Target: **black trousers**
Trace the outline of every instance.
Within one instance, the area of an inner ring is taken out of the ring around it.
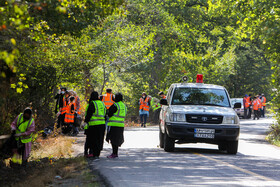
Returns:
[[[249,108],[244,108],[244,119],[247,119],[248,117],[249,112]]]
[[[265,117],[265,106],[263,106],[263,108],[261,110],[261,117]]]
[[[140,116],[140,120],[141,124],[146,124],[147,118],[147,114],[141,114]]]
[[[249,109],[248,118],[251,118],[252,110],[250,106]]]
[[[255,118],[259,119],[259,111],[258,110],[254,110],[254,120]]]
[[[64,112],[64,114],[60,114],[58,117],[57,126],[57,128],[59,128],[64,124],[65,114]]]
[[[103,125],[99,125],[89,126],[89,128],[87,130],[87,134],[85,146],[90,150],[90,154],[92,154],[99,157],[100,155],[100,153],[103,148],[104,139],[105,129],[105,124],[101,124]]]

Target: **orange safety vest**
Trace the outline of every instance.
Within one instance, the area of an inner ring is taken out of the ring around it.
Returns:
[[[266,106],[266,97],[263,97],[263,99],[262,106]]]
[[[257,99],[258,103],[258,108],[262,108],[262,104],[260,99],[259,98]]]
[[[67,109],[67,100],[65,96],[63,96],[63,107],[61,109],[61,114],[62,114],[66,113]]]
[[[140,100],[140,111],[142,109],[146,111],[149,111],[149,106],[148,103],[149,99],[147,96],[145,100],[141,97]]]
[[[113,100],[113,94],[107,93],[104,95],[103,96],[102,101],[103,101],[107,109],[109,109],[115,102]]]
[[[69,103],[69,106],[68,104],[66,108],[67,108],[66,114],[65,112],[65,117],[64,122],[67,123],[74,123],[74,113],[75,115],[74,111],[72,114],[71,107],[73,104],[75,109],[75,103]]]
[[[259,104],[258,100],[253,100],[252,104],[253,106],[253,110],[258,110],[259,108]]]
[[[79,114],[80,116],[81,112],[81,108],[80,105],[78,109],[78,96],[76,96],[75,99],[75,112],[76,110],[78,115]]]
[[[248,98],[244,97],[245,103],[245,108],[249,108],[250,106],[250,97],[246,97]]]
[[[166,99],[168,97],[164,96],[163,99]]]

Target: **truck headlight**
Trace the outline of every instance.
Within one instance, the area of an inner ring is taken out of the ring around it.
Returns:
[[[186,120],[186,118],[185,114],[173,113],[170,115],[170,121],[179,122],[185,122]]]
[[[224,116],[223,119],[223,124],[238,124],[238,120],[239,120],[237,116],[236,115],[234,116]]]

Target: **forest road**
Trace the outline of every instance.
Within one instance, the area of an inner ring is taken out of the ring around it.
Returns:
[[[104,145],[104,149],[99,160],[95,161],[88,161],[93,170],[98,170],[99,174],[103,176],[109,186],[119,187],[130,186],[134,187],[139,186],[147,187],[152,186],[244,186],[280,186],[280,148],[269,144],[265,140],[265,136],[273,120],[268,118],[262,119],[258,120],[241,120],[241,129],[238,153],[235,155],[229,155],[225,152],[219,151],[217,145],[205,144],[187,144],[175,145],[175,151],[171,153],[166,152],[158,147],[159,142],[159,138],[158,126],[143,128],[126,128],[125,133],[125,142],[119,150],[119,158],[112,160],[106,158],[111,152],[111,148],[107,141]],[[83,150],[81,144],[79,150]]]

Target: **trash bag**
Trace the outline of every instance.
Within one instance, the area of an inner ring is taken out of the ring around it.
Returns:
[[[53,126],[49,126],[45,128],[43,133],[42,134],[44,138],[45,138],[53,132],[54,127]]]

